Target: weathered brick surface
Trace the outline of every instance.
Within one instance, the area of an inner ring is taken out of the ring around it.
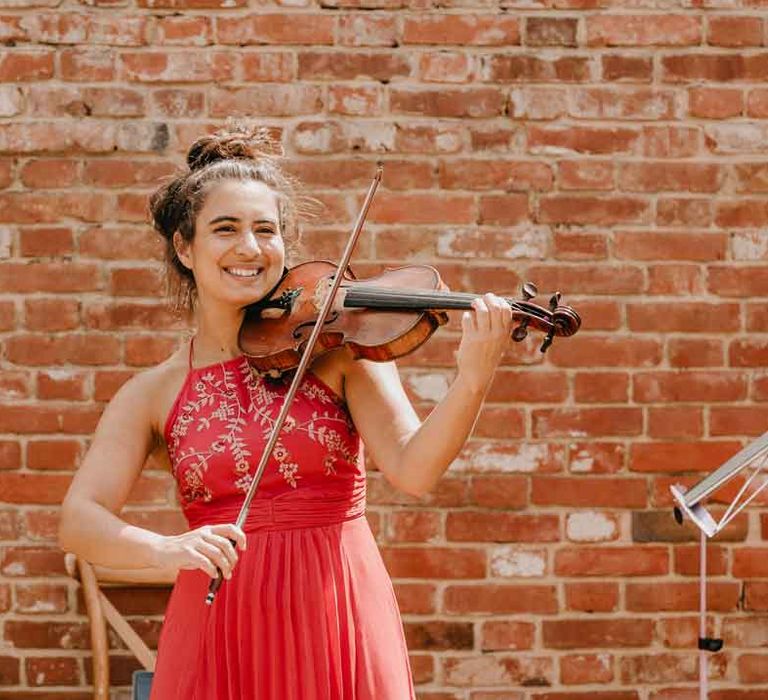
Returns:
[[[55,542],[59,505],[105,404],[129,377],[172,353],[184,328],[162,305],[162,250],[146,223],[146,195],[179,165],[189,142],[230,115],[253,116],[282,140],[294,171],[327,209],[304,233],[304,255],[335,258],[378,160],[385,172],[354,260],[359,275],[411,260],[435,264],[453,289],[518,295],[521,281],[535,281],[543,304],[556,289],[583,314],[582,332],[540,355],[535,337],[508,349],[473,438],[434,492],[420,500],[395,491],[370,464],[368,515],[401,604],[419,700],[693,700],[696,694],[697,533],[671,522],[669,485],[695,483],[768,425],[768,87],[768,9],[758,0],[634,2],[431,0],[5,0],[0,14],[0,699],[88,698],[92,672],[82,597],[66,576]],[[768,697],[768,497],[762,497],[709,547],[711,632],[725,636],[726,651],[712,658],[713,699],[752,700]],[[407,393],[425,416],[452,380],[459,326],[456,319],[420,350],[399,363]],[[130,498],[127,521],[166,534],[183,528],[169,477],[151,462]],[[168,592],[139,589],[110,595],[154,646]],[[125,686],[137,663],[116,643],[111,660],[115,684]],[[739,484],[715,498],[721,508]]]

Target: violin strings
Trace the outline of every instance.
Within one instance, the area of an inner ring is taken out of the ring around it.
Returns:
[[[420,303],[432,308],[455,309],[469,309],[473,300],[482,296],[478,294],[453,292],[438,293],[417,289],[404,291],[385,287],[356,285],[347,287],[347,293],[345,299],[345,306],[356,306],[402,308],[414,308],[416,304]],[[531,315],[545,317],[545,312],[532,305],[522,307],[518,301],[505,298],[506,302],[515,310]]]

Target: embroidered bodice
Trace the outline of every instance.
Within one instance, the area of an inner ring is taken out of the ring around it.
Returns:
[[[167,419],[164,432],[181,506],[191,525],[233,520],[251,483],[264,447],[289,387],[289,379],[275,380],[252,371],[245,357],[236,358],[200,368],[191,367]],[[272,456],[267,464],[254,500],[254,514],[269,501],[276,499],[284,503],[313,499],[358,511],[364,507],[365,479],[360,439],[344,402],[315,374],[306,372]]]

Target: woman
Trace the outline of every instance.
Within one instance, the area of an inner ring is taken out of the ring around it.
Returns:
[[[355,360],[342,348],[314,360],[299,390],[242,530],[233,525],[288,384],[251,371],[237,344],[244,306],[264,297],[282,277],[288,246],[294,243],[302,201],[295,184],[268,152],[276,147],[263,132],[237,127],[199,139],[187,153],[188,171],[163,186],[149,200],[155,227],[166,241],[168,270],[194,313],[195,336],[165,362],[128,380],[107,406],[62,507],[60,546],[94,563],[115,568],[150,568],[177,578],[161,633],[152,699],[242,700],[402,700],[415,697],[402,626],[391,583],[365,518],[365,477],[360,439],[385,477],[399,490],[421,497],[433,488],[468,438],[511,331],[511,310],[502,299],[487,293],[463,317],[456,378],[445,396],[422,424],[404,393],[394,364]],[[149,454],[164,456],[178,485],[179,500],[191,529],[177,536],[163,536],[128,524],[118,516]],[[211,607],[204,605],[208,584],[220,568],[225,580]]]

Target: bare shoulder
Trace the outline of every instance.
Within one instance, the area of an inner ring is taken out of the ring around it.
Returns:
[[[141,412],[141,418],[149,424],[156,442],[161,440],[166,417],[185,378],[187,369],[186,361],[181,351],[177,351],[163,362],[153,367],[140,371],[123,384],[109,404],[113,410],[124,411]]]

